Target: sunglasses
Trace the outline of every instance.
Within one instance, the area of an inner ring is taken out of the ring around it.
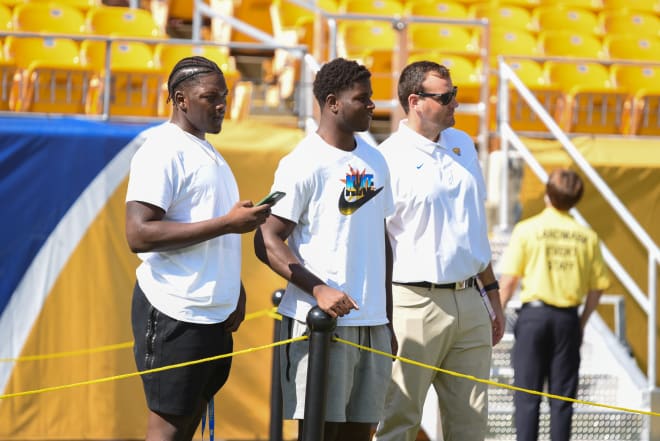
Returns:
[[[421,97],[427,97],[431,98],[440,103],[444,105],[448,105],[457,95],[457,86],[454,86],[452,91],[440,94],[436,93],[419,92],[415,93],[417,95]]]

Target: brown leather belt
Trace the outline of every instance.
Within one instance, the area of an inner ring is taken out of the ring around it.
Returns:
[[[476,286],[476,277],[471,277],[471,278],[461,281],[453,283],[438,284],[424,281],[416,282],[393,282],[394,284],[408,286],[412,286],[417,287],[426,288],[430,290],[435,289],[445,289],[460,290],[475,286]]]

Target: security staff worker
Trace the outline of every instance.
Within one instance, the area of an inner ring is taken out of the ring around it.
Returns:
[[[583,182],[576,172],[565,169],[556,169],[549,175],[545,196],[546,208],[540,213],[517,224],[513,230],[510,242],[502,257],[501,265],[500,294],[503,308],[511,298],[520,280],[522,284],[520,295],[522,304],[514,330],[515,340],[513,350],[514,386],[541,392],[546,379],[549,393],[574,398],[577,392],[582,336],[587,320],[598,304],[602,292],[609,287],[610,279],[600,251],[598,235],[591,229],[577,223],[567,212],[581,199],[583,192]],[[517,391],[514,395],[515,423],[518,441],[532,441],[538,438],[540,396]],[[573,410],[572,403],[562,400],[550,399],[551,441],[569,441]],[[583,312],[578,314],[578,307],[587,296]]]

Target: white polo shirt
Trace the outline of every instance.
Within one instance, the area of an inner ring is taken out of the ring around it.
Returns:
[[[484,181],[473,140],[465,132],[452,128],[442,131],[438,143],[432,142],[407,126],[407,120],[402,120],[399,129],[380,145],[380,149],[387,161],[390,171],[395,207],[395,213],[387,219],[387,225],[394,253],[393,282],[410,282],[425,281],[435,283],[450,283],[464,280],[484,270],[491,261],[491,251],[488,239],[485,205],[486,194]]]

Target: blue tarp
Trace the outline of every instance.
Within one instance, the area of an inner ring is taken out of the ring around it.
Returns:
[[[2,206],[0,221],[0,315],[6,306],[17,285],[37,253],[65,213],[95,177],[122,148],[141,131],[153,124],[136,124],[94,121],[71,118],[60,118],[44,117],[38,118],[0,117],[0,199]]]

